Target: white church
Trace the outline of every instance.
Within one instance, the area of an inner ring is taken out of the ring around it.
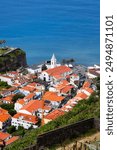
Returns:
[[[71,74],[72,73],[72,69],[65,65],[57,64],[57,61],[55,56],[53,53],[53,55],[50,62],[45,64],[47,68],[47,70],[42,71],[39,77],[41,79],[48,82],[52,82],[52,84],[55,83],[60,82],[60,80],[66,79],[66,76]]]
[[[61,65],[62,64],[58,64],[57,61],[57,60],[54,54],[53,54],[51,59],[49,63],[46,63],[47,69],[54,68]]]
[[[61,66],[61,64],[59,64],[58,65],[57,60],[54,54],[53,54],[51,59],[49,60],[51,61],[46,61],[45,64],[47,68],[47,69],[54,68],[54,67]],[[42,72],[42,68],[43,64],[39,64],[41,65],[38,65],[30,67],[27,68],[27,71],[32,74],[37,73],[41,73]]]

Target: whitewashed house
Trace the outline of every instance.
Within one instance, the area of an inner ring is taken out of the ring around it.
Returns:
[[[21,113],[19,113],[15,114],[12,118],[11,125],[15,126],[17,130],[19,126],[21,126],[25,128],[25,129],[29,129],[31,127],[35,128],[39,127],[36,125],[38,122],[38,118],[37,117],[33,115],[29,115]]]

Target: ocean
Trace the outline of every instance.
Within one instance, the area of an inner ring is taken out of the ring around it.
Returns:
[[[6,46],[19,47],[26,51],[28,64],[30,65],[34,64],[38,64],[46,60],[50,59],[53,53],[54,53],[58,61],[60,61],[65,58],[74,58],[77,63],[85,65],[91,65],[100,63],[100,1],[98,0],[18,0],[20,1],[14,0],[0,0],[0,39],[6,39]]]

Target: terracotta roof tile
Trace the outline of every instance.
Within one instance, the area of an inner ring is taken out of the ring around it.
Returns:
[[[56,78],[61,78],[62,77],[62,73],[63,74],[66,72],[70,72],[71,70],[69,67],[65,66],[59,66],[57,67],[43,71],[46,72],[51,76],[55,77]]]
[[[81,92],[79,93],[74,97],[78,98],[85,99],[89,96],[85,94],[86,93]]]
[[[5,140],[6,138],[10,137],[10,134],[8,133],[0,132],[0,138],[1,140]]]
[[[13,118],[21,119],[20,118],[22,119],[20,120],[26,120],[24,121],[30,122],[34,124],[36,124],[38,122],[38,118],[36,116],[24,114],[22,113],[18,113],[14,115]]]
[[[30,94],[23,98],[26,99],[30,99],[34,97],[36,95],[34,93],[30,93]]]
[[[4,101],[6,101],[12,103],[12,99],[14,95],[13,93],[12,95],[10,95],[4,98],[1,99]]]
[[[73,86],[68,85],[64,87],[61,91],[62,93],[66,93],[70,91],[73,87]]]
[[[21,110],[26,110],[30,112],[31,113],[32,113],[37,110],[43,107],[43,102],[40,100],[32,100],[27,103],[29,104],[26,104],[23,108],[22,106]]]
[[[8,119],[12,117],[8,114],[0,114],[0,122],[4,122],[8,120]]]
[[[20,103],[18,104],[24,105],[25,104],[25,100],[24,99],[20,99],[15,103]]]
[[[45,93],[43,97],[45,99],[43,100],[56,101],[61,101],[65,98],[62,96],[58,96],[57,93],[48,91],[48,92]]]
[[[85,81],[83,85],[83,88],[88,87],[90,87],[91,83],[87,81]]]
[[[0,114],[8,114],[8,111],[0,107]]]
[[[64,115],[64,112],[58,109],[56,110],[55,110],[50,113],[44,117],[46,119],[53,120],[62,115]]]
[[[93,89],[86,87],[83,89],[87,91],[91,94],[94,92]]]
[[[31,92],[35,91],[35,88],[33,87],[25,86],[20,89],[23,90]]]
[[[6,145],[8,145],[14,142],[19,139],[19,136],[15,136],[11,137],[8,141],[7,139]]]

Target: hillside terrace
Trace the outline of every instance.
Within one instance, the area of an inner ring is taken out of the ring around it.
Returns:
[[[52,103],[51,104],[55,105],[57,101],[59,101],[61,102],[57,104],[58,109],[57,107],[56,109],[53,107],[51,112],[46,113],[45,117],[51,113],[53,114],[55,109],[56,111],[57,110],[59,109],[62,111],[57,111],[57,114],[55,118],[62,115],[66,112],[67,112],[71,111],[74,107],[75,106],[79,103],[80,100],[86,99],[95,91],[91,89],[91,85],[90,81],[86,80],[86,82],[83,82],[82,87],[81,85],[80,90],[78,86],[77,89],[72,84],[72,86],[70,85],[70,81],[67,81],[66,77],[64,81],[54,84],[57,86],[53,87],[56,89],[56,92],[51,91],[50,92],[48,88],[47,90],[49,91],[44,92],[44,95],[43,95],[44,85],[29,81],[26,84],[26,85],[19,86],[15,88],[16,90],[16,88],[25,95],[24,99],[22,99],[23,103],[24,103],[27,98],[29,101],[28,103],[30,104],[31,100],[33,103],[34,99],[35,101],[39,101],[43,100],[41,99],[43,96],[43,99],[48,101]],[[76,94],[72,97],[72,92],[69,96],[67,103],[62,103],[64,104],[60,105],[62,100],[65,98],[63,96],[60,91],[58,94],[57,90],[59,90],[56,88],[64,89],[62,88],[67,86],[70,86],[69,89],[74,88],[76,89]],[[23,73],[18,73],[22,75],[20,76],[19,74],[19,79],[15,79],[18,81],[19,81],[20,77],[25,77],[31,74],[27,73],[26,75],[21,74]],[[15,74],[13,73],[8,73],[6,74],[12,78],[14,78]],[[40,97],[39,99],[35,99],[34,97],[36,94],[40,94]],[[8,99],[10,92],[7,97],[6,95],[3,99]],[[23,113],[25,114],[26,111],[24,109]],[[39,116],[43,115],[42,114],[42,111],[41,114],[39,111],[40,115]],[[40,93],[40,89],[42,89],[41,93]],[[19,110],[22,111],[22,108]],[[19,83],[17,82],[17,83],[13,83],[15,84]],[[20,101],[20,99],[17,100]],[[21,103],[17,104],[20,105],[20,104]],[[13,81],[15,82],[15,80]],[[25,105],[24,107],[26,107]],[[42,88],[39,88],[40,87]]]

